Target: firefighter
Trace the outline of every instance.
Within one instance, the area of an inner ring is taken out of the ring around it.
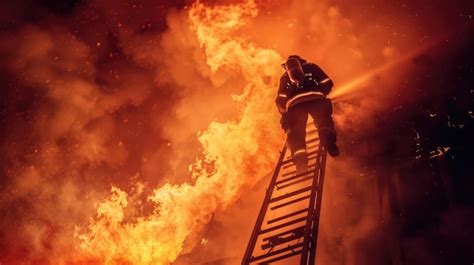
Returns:
[[[333,82],[323,71],[320,67],[315,64],[308,62],[297,55],[291,55],[282,66],[286,70],[281,78],[276,103],[278,109],[282,116],[281,121],[282,128],[287,135],[287,145],[290,151],[295,164],[297,173],[302,173],[308,171],[308,159],[305,139],[308,114],[312,117],[318,130],[321,145],[326,148],[328,154],[334,157],[339,155],[339,150],[336,144],[336,133],[332,116],[332,105],[331,100],[327,98],[333,86]]]

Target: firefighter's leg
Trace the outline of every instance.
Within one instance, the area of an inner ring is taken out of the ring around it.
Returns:
[[[332,118],[332,104],[330,99],[322,99],[320,100],[316,100],[310,112],[316,124],[315,124],[318,129],[320,139],[321,143],[327,150],[330,155],[334,157],[339,155],[339,150],[336,144],[337,138],[336,132],[334,126],[334,122]]]
[[[296,169],[297,174],[307,171],[308,158],[307,157],[305,137],[306,135],[306,128],[307,118],[308,114],[305,109],[298,106],[294,106],[287,112],[288,131],[286,131],[287,135],[287,145],[291,153]]]

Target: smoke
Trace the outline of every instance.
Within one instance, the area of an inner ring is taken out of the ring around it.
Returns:
[[[129,151],[125,147],[124,141],[117,134],[117,123],[112,114],[117,108],[143,103],[151,84],[144,82],[143,78],[132,70],[121,76],[128,81],[121,83],[126,88],[116,87],[117,92],[111,95],[102,91],[96,82],[96,70],[92,63],[90,49],[61,27],[45,30],[32,26],[24,29],[12,38],[11,50],[16,58],[8,65],[21,81],[19,89],[26,89],[34,95],[32,107],[26,111],[14,110],[21,117],[13,123],[9,123],[9,141],[4,142],[2,146],[7,172],[10,182],[6,183],[2,197],[2,209],[6,209],[2,223],[6,236],[4,251],[9,255],[41,260],[49,256],[53,257],[63,251],[71,251],[71,240],[74,230],[74,226],[85,221],[93,212],[93,201],[102,197],[104,192],[94,187],[107,187],[114,178],[101,176],[106,172],[128,161]],[[14,108],[26,104],[19,98],[18,102],[7,102]],[[14,224],[16,219],[21,221],[10,230],[6,228]],[[16,240],[10,236],[17,236],[21,240]]]
[[[5,139],[2,143],[2,198],[2,215],[1,254],[3,263],[10,264],[21,262],[59,263],[74,256],[75,247],[74,238],[75,227],[86,223],[95,212],[94,204],[104,199],[112,183],[127,189],[132,196],[139,197],[147,183],[155,185],[166,180],[163,175],[171,175],[171,162],[167,158],[172,148],[168,144],[169,140],[162,136],[161,129],[149,121],[160,120],[170,114],[159,110],[169,108],[170,103],[177,99],[174,93],[158,91],[153,68],[138,64],[119,47],[119,40],[106,38],[110,32],[108,28],[89,28],[79,26],[88,22],[83,20],[87,15],[101,12],[91,3],[77,10],[75,15],[67,19],[48,15],[39,22],[20,25],[12,32],[3,32],[1,52],[5,61],[3,67],[7,74],[2,81],[10,88],[2,94],[2,121],[5,125],[2,130]],[[148,212],[142,205],[132,205],[137,213]],[[93,26],[100,25],[100,19],[89,17]],[[123,24],[137,32],[135,25]]]

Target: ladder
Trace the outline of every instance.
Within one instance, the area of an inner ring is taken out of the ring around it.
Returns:
[[[320,144],[316,128],[311,123],[312,128],[307,129],[306,141],[309,165],[307,172],[296,174],[294,165],[285,143],[280,152],[280,156],[269,185],[243,259],[241,265],[258,264],[270,264],[285,260],[281,264],[315,264],[315,259],[320,212],[327,152]]]

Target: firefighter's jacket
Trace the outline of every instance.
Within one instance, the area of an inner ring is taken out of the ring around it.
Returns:
[[[292,83],[287,73],[283,74],[281,78],[276,102],[278,109],[281,113],[287,112],[289,108],[299,103],[321,98],[325,98],[331,90],[333,86],[333,82],[323,71],[320,67],[315,64],[306,62],[302,64],[305,77],[305,83],[298,86],[296,84]]]

